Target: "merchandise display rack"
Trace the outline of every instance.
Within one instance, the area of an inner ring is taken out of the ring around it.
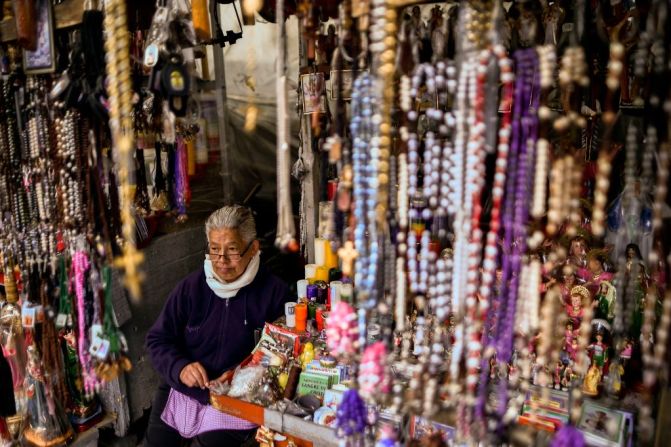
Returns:
[[[338,446],[338,441],[335,431],[331,428],[306,421],[301,418],[284,413],[280,411],[267,408],[227,396],[218,396],[212,400],[213,406],[220,411],[241,418],[258,425],[263,425],[274,431],[284,434],[299,447],[310,447],[314,446],[325,447]]]

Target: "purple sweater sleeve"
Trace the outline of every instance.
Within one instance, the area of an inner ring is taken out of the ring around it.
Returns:
[[[179,379],[180,371],[192,361],[185,352],[181,342],[186,324],[188,320],[189,305],[188,298],[184,292],[185,283],[181,282],[172,292],[158,318],[148,332],[146,338],[146,345],[154,367],[170,387],[189,395],[193,395],[196,390],[185,386]]]

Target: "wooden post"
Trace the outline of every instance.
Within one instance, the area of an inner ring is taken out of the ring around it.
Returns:
[[[300,222],[306,228],[300,227],[301,234],[305,234],[305,256],[308,263],[314,263],[315,257],[314,242],[318,225],[319,194],[320,180],[320,156],[313,151],[312,142],[312,135],[311,124],[309,115],[304,115],[301,121],[301,147],[299,153],[299,157],[303,159],[306,174],[302,181],[302,205],[299,212],[303,213]]]

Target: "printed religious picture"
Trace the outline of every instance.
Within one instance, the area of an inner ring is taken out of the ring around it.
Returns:
[[[440,434],[442,440],[449,445],[454,440],[456,433],[455,428],[447,425],[443,424],[418,416],[413,416],[411,420],[410,433],[412,439],[421,440],[437,433]]]
[[[626,426],[627,419],[624,413],[619,411],[607,408],[596,404],[588,400],[583,405],[583,411],[579,422],[578,427],[585,435],[591,445],[604,446],[624,446],[626,437]]]
[[[50,0],[37,0],[35,7],[37,14],[37,47],[35,51],[23,50],[23,63],[25,74],[39,74],[50,73],[55,70],[55,55],[53,38],[52,19],[52,9]]]
[[[332,70],[330,73],[331,84],[330,97],[332,99],[337,99],[340,93],[342,94],[342,100],[350,100],[354,78],[354,70]],[[339,78],[342,83],[340,92],[338,88]]]
[[[325,80],[324,73],[313,73],[309,74],[301,75],[301,81],[303,101],[303,114],[326,113],[326,103],[324,94],[325,90]]]

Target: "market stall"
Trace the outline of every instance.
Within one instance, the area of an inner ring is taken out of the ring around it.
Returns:
[[[261,327],[248,357],[208,386],[209,406],[260,426],[255,438],[263,445],[495,445],[668,445],[668,333],[671,316],[669,209],[669,12],[667,3],[593,0],[428,2],[405,0],[163,2],[137,7],[120,0],[93,2],[5,1],[0,31],[3,62],[0,83],[0,245],[5,291],[0,311],[3,393],[14,398],[0,407],[0,436],[38,446],[67,444],[101,421],[110,393],[123,401],[124,386],[117,379],[139,361],[138,369],[149,371],[139,346],[129,347],[120,324],[136,325],[132,339],[142,341],[152,313],[120,319],[112,280],[117,274],[134,307],[140,302],[143,252],[167,258],[168,246],[141,251],[158,224],[183,225],[198,179],[215,165],[224,203],[241,197],[262,178],[276,185],[261,192],[264,200],[276,195],[275,248],[303,259],[304,269],[280,318]],[[185,235],[183,266],[201,263],[200,230]],[[149,267],[156,293],[167,294],[176,279],[160,277],[162,268]],[[232,96],[227,108],[224,57]],[[208,250],[208,255],[229,259],[232,252]],[[205,95],[216,105],[203,107]],[[246,154],[236,165],[235,151]]]

